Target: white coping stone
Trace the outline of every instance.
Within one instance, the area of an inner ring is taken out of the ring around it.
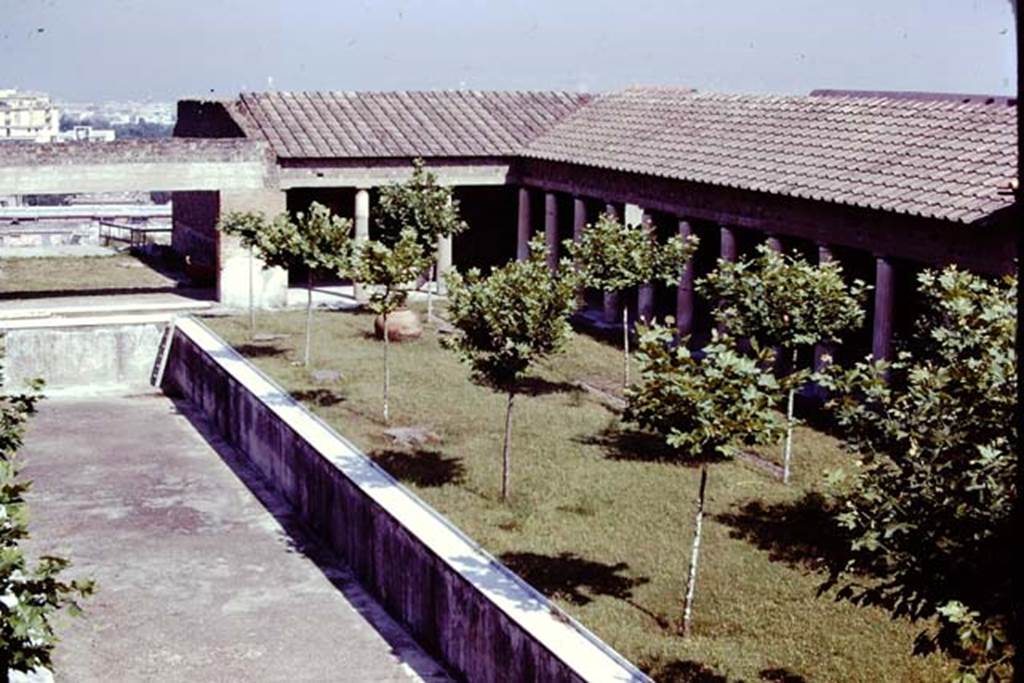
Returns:
[[[551,616],[553,605],[540,593],[516,580],[511,572],[434,510],[382,471],[354,446],[306,409],[200,322],[190,317],[177,319],[177,328],[205,352],[229,374],[340,470],[368,496],[395,518],[400,524],[558,658],[586,681],[649,681],[646,676],[575,620],[566,616],[567,624]]]
[[[52,316],[96,314],[101,315],[108,314],[158,312],[164,311],[171,312],[203,310],[213,308],[213,302],[207,301],[172,301],[168,302],[148,302],[108,304],[100,304],[73,306],[54,306],[38,308],[22,308],[5,310],[0,305],[0,326],[7,320],[25,318],[40,318]]]
[[[115,315],[61,318],[39,318],[0,320],[0,330],[13,330],[47,328],[63,328],[109,326],[168,323],[175,317],[171,312],[161,314]]]

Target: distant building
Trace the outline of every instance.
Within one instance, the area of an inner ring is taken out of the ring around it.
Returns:
[[[49,96],[41,93],[22,92],[12,89],[0,89],[0,142],[14,141],[29,142],[51,142],[56,138],[59,132],[60,115],[58,109],[52,102]]]
[[[76,125],[72,129],[58,133],[54,140],[60,142],[78,141],[109,142],[116,139],[116,132],[112,129],[105,129],[95,128],[89,125]]]

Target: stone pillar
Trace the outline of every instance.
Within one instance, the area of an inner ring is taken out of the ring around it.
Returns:
[[[767,235],[766,243],[769,249],[777,253],[782,253],[783,249],[781,239],[774,235]]]
[[[581,238],[586,225],[586,201],[580,197],[573,197],[573,239],[578,242]]]
[[[219,216],[232,211],[261,211],[269,220],[286,209],[286,196],[284,192],[276,189],[221,192],[214,202],[215,208],[210,216],[210,246],[214,248],[215,258],[210,267],[216,272],[217,300],[225,306],[248,309],[251,283],[254,307],[263,309],[287,306],[288,272],[285,268],[264,268],[264,262],[256,255],[252,258],[249,250],[242,247],[238,238],[217,232],[216,225]],[[193,193],[177,193],[175,201],[184,200]]]
[[[558,219],[557,196],[550,191],[545,194],[545,218],[544,222],[545,236],[545,242],[547,249],[547,263],[549,268],[554,272],[557,268],[559,255],[558,232]]]
[[[529,255],[529,243],[531,235],[531,222],[530,191],[525,187],[520,187],[518,191],[517,245],[516,258],[521,261],[526,260]]]
[[[676,318],[677,331],[680,336],[687,336],[692,334],[693,330],[695,295],[694,291],[695,273],[695,265],[692,258],[686,265],[682,273],[677,289]],[[684,241],[694,234],[691,224],[685,220],[679,220],[678,227],[679,237]]]
[[[825,365],[825,357],[833,355],[834,349],[832,344],[816,344],[814,350],[813,366],[815,371],[820,371],[824,369]],[[832,261],[834,257],[830,247],[827,245],[818,245],[818,266],[823,265]]]
[[[621,321],[620,296],[618,292],[604,292],[603,299],[603,319],[605,323],[610,325],[619,323]],[[612,203],[607,203],[604,212],[607,216],[618,219],[618,211],[616,206]]]
[[[451,235],[439,237],[437,245],[436,260],[436,280],[437,292],[443,296],[447,294],[445,279],[445,275],[451,271],[453,262],[453,255],[452,251],[453,237]]]
[[[637,296],[637,316],[639,320],[648,321],[653,321],[655,314],[655,288],[653,282],[646,282],[638,287]],[[653,217],[649,212],[641,211],[640,224],[647,234],[650,240],[656,241],[656,229]]]
[[[721,260],[729,262],[736,262],[738,253],[736,236],[733,228],[724,225],[720,227],[721,240],[720,241],[720,256]]]
[[[369,241],[369,191],[364,188],[358,188],[355,195],[354,214],[355,241],[357,244]],[[353,283],[354,287],[354,295],[357,301],[367,301],[367,296],[365,291],[360,283]]]
[[[890,360],[892,353],[892,321],[894,294],[894,271],[892,262],[888,257],[876,256],[876,267],[872,352],[875,360]]]

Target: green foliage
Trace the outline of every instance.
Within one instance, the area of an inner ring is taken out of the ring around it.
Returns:
[[[587,226],[578,241],[565,241],[565,249],[577,266],[582,285],[606,291],[618,291],[657,281],[670,285],[678,283],[686,263],[695,252],[699,241],[694,235],[684,241],[675,235],[660,246],[643,225],[628,226],[614,217],[604,213],[595,224]]]
[[[263,212],[252,212],[232,211],[223,215],[219,222],[219,229],[226,234],[238,237],[242,246],[246,248],[252,248],[258,245],[261,236],[267,229],[267,220]]]
[[[533,362],[561,349],[572,335],[568,319],[575,307],[575,289],[577,285],[570,263],[564,261],[556,274],[545,263],[546,249],[541,238],[535,238],[530,244],[530,256],[527,260],[508,263],[484,277],[478,269],[472,269],[464,276],[454,272],[448,276],[449,298],[448,315],[457,332],[444,339],[446,347],[457,351],[472,368],[477,379],[488,386],[511,392]]]
[[[425,256],[417,239],[417,235],[412,228],[402,230],[399,240],[391,246],[379,241],[373,240],[357,245],[351,265],[350,274],[353,280],[375,286],[369,293],[371,310],[379,314],[388,314],[404,306],[408,293],[407,285],[414,280],[429,264],[430,258]]]
[[[452,198],[451,188],[438,184],[436,176],[427,170],[422,159],[415,159],[413,175],[406,183],[381,187],[379,205],[375,213],[375,218],[381,242],[388,247],[398,243],[406,229],[412,229],[425,252],[432,250],[439,237],[462,233],[468,226],[459,216],[458,202]]]
[[[759,245],[756,257],[735,262],[719,261],[716,270],[697,281],[697,290],[706,300],[719,302],[715,312],[716,320],[737,337],[751,337],[766,346],[778,345],[789,348],[823,342],[836,342],[844,331],[862,326],[864,318],[863,301],[868,287],[858,279],[849,285],[844,282],[841,265],[834,261],[814,266],[798,256],[777,253],[766,245]]]
[[[347,269],[350,257],[352,221],[333,214],[330,209],[315,201],[306,212],[297,212],[293,221],[287,214],[279,214],[261,231],[256,234],[255,246],[261,252],[263,260],[268,266],[289,268],[301,265],[313,270],[319,269],[337,272]]]
[[[624,416],[626,421],[662,435],[670,446],[691,458],[717,454],[730,457],[743,447],[772,442],[778,438],[782,426],[771,408],[781,387],[775,377],[764,369],[770,358],[767,350],[752,357],[739,354],[729,338],[714,335],[711,343],[702,350],[701,358],[687,348],[684,340],[673,347],[674,329],[656,325],[641,330],[638,354],[641,367],[641,381],[626,390],[627,408]]]
[[[0,396],[0,675],[5,681],[10,670],[27,672],[37,667],[48,667],[51,663],[51,653],[57,641],[51,622],[54,614],[65,607],[73,616],[81,612],[78,600],[93,593],[93,582],[81,580],[65,581],[59,575],[71,564],[67,559],[55,556],[42,556],[34,567],[30,567],[19,544],[29,538],[25,497],[31,483],[21,478],[16,455],[23,442],[25,426],[39,399],[40,382],[28,394]]]
[[[986,680],[1008,676],[1010,647],[1004,636],[1010,602],[1011,509],[1015,498],[1016,384],[1016,282],[1010,279],[995,283],[951,267],[939,273],[926,272],[918,278],[928,311],[919,322],[920,348],[903,352],[889,365],[864,361],[847,370],[832,368],[824,383],[836,394],[830,405],[851,446],[865,455],[858,472],[835,474],[838,521],[851,537],[849,563],[834,570],[834,579],[843,583],[843,595],[857,602],[881,605],[897,616],[940,619],[940,628],[923,633],[917,645],[924,651],[938,647],[960,658],[965,676]],[[858,572],[874,575],[878,580],[862,580]]]

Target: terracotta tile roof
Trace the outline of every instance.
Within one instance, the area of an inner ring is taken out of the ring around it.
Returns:
[[[1016,108],[1000,100],[990,102],[949,98],[824,92],[816,96],[775,96],[702,93],[676,88],[635,88],[601,96],[551,127],[527,146],[523,156],[793,196],[970,223],[1012,203],[1012,196],[1003,193],[1016,175]]]
[[[232,107],[232,115],[249,138],[267,141],[278,158],[335,158],[473,156],[515,156],[531,140],[589,100],[590,96],[556,92],[433,91],[429,92],[307,92],[242,93]]]

